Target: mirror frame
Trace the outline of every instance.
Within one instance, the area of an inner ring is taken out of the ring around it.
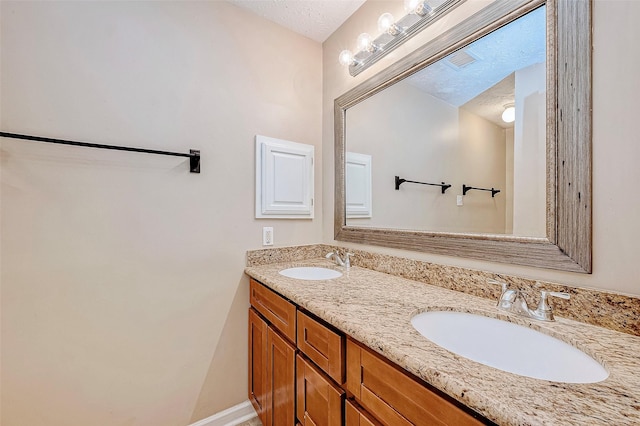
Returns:
[[[591,0],[497,0],[485,8],[344,94],[334,101],[335,166],[335,195],[334,227],[336,240],[476,259],[584,273],[592,273],[592,96],[591,75],[592,53]],[[345,157],[346,111],[351,107],[498,28],[545,4],[547,11],[547,238],[523,237],[494,234],[455,233],[348,226],[346,222]]]

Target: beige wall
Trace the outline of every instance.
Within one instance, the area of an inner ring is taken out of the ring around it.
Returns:
[[[507,128],[505,131],[505,143],[506,173],[505,186],[506,190],[505,197],[505,207],[506,211],[505,213],[506,233],[513,233],[513,215],[514,207],[513,203],[514,169],[514,128]]]
[[[321,45],[223,2],[1,2],[1,126],[4,131],[187,152],[191,148],[202,150],[202,174],[190,174],[185,159],[50,145],[6,139],[1,141],[2,269],[2,426],[142,425],[185,425],[246,400],[246,310],[248,306],[248,281],[243,272],[246,250],[261,247],[261,226],[272,225],[277,246],[321,242],[321,220],[276,221],[254,220],[254,134],[262,134],[317,146],[316,214],[321,213]]]
[[[640,296],[640,264],[638,260],[640,229],[637,217],[640,210],[640,198],[635,196],[637,183],[640,179],[640,169],[637,165],[640,151],[635,124],[638,98],[640,94],[640,51],[636,47],[640,34],[637,19],[640,14],[640,2],[595,0],[593,15],[594,32],[593,89],[594,106],[593,165],[593,275],[567,273],[533,268],[373,247],[366,248],[379,252],[390,253],[445,264],[519,275],[535,279],[550,280],[577,286],[617,291]],[[465,9],[480,7],[482,2],[468,2],[447,16],[442,23],[416,37],[355,78],[337,63],[337,56],[342,49],[354,47],[356,37],[363,31],[375,32],[375,20],[384,11],[401,14],[401,6],[394,2],[368,1],[339,29],[323,45],[323,156],[324,160],[323,179],[326,195],[323,207],[324,241],[333,242],[333,198],[330,191],[333,186],[333,100],[345,92],[413,50],[446,25],[451,25]]]
[[[546,137],[546,69],[545,64],[535,64],[515,72],[515,95],[516,117],[514,129],[513,156],[513,187],[513,231],[514,235],[546,237],[546,146],[544,142]]]
[[[176,150],[202,149],[203,173],[190,175],[184,160],[2,140],[0,155],[1,179],[1,297],[2,425],[185,425],[246,399],[246,336],[247,278],[242,274],[245,250],[260,247],[261,226],[274,225],[276,245],[302,244],[333,240],[333,99],[392,63],[465,15],[461,8],[354,79],[337,63],[338,52],[352,47],[359,32],[375,32],[376,18],[385,10],[401,16],[401,1],[368,1],[321,49],[319,45],[222,2],[28,2],[0,2],[0,111],[3,130]],[[636,164],[640,154],[634,112],[640,89],[640,52],[637,48],[640,1],[594,1],[594,274],[584,275],[372,247],[368,249],[437,262],[640,295],[638,254],[640,201],[634,195],[640,175]],[[316,218],[312,221],[256,221],[253,217],[253,135],[262,134],[316,145]],[[482,7],[482,1],[465,2],[465,11]]]
[[[357,226],[365,226],[459,232],[505,233],[505,132],[496,125],[472,113],[449,104],[405,82],[401,82],[348,109],[347,115],[347,151],[372,155],[372,194],[373,214],[371,219],[349,219],[348,223]],[[456,196],[462,194],[462,184],[476,187],[501,188],[502,196],[492,198],[485,193],[474,191],[468,192],[463,206],[456,206]],[[409,183],[403,184],[399,191],[395,190],[394,179],[396,175],[406,179],[436,183],[445,182],[452,185],[443,195],[438,187],[427,187]]]
[[[462,108],[459,111],[459,151],[449,162],[456,171],[456,177],[453,181],[451,206],[455,206],[456,210],[449,213],[455,221],[460,221],[465,229],[461,232],[495,233],[506,233],[506,198],[509,194],[506,185],[506,143],[505,130],[492,122]],[[464,205],[459,207],[455,203],[455,195],[462,195],[462,184],[480,188],[495,188],[501,191],[492,198],[490,192],[470,190],[463,198]],[[456,225],[452,224],[452,229],[456,230]]]

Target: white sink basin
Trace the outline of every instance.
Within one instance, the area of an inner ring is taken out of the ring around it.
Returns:
[[[293,267],[295,268],[290,268],[279,271],[279,274],[291,278],[299,279],[304,280],[324,280],[337,278],[343,275],[341,272],[331,269],[320,267]]]
[[[429,340],[450,351],[479,363],[518,375],[557,382],[572,383],[591,383],[600,382],[610,375],[600,364],[588,355],[576,348],[555,338],[531,329],[508,322],[483,316],[460,312],[444,311],[432,311],[415,315],[411,321],[414,328]]]

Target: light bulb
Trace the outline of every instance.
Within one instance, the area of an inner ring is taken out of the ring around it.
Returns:
[[[351,51],[349,50],[344,50],[340,52],[339,57],[339,63],[344,66],[347,66],[351,65],[354,61],[353,55]]]
[[[506,123],[511,123],[515,121],[515,108],[513,104],[507,104],[506,106],[505,104],[505,109],[502,114],[502,120]]]
[[[392,14],[390,13],[384,13],[379,17],[378,22],[378,30],[383,33],[388,31],[394,26],[394,18]]]
[[[357,41],[357,48],[360,50],[367,50],[367,51],[371,50],[372,46],[372,37],[367,33],[363,33],[358,36]]]
[[[411,14],[416,13],[416,10],[418,6],[421,2],[421,0],[404,0],[404,9],[406,13]]]
[[[404,7],[405,11],[409,14],[415,14],[423,17],[428,14],[431,14],[433,9],[429,6],[427,2],[422,0],[404,0]]]
[[[426,1],[422,1],[424,2],[419,3],[416,8],[415,11],[416,14],[422,17],[426,15],[434,13],[432,7],[428,5]]]

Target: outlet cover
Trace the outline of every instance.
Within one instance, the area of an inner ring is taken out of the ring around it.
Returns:
[[[273,245],[273,239],[274,241],[273,234],[273,227],[263,227],[263,246],[268,246]]]

